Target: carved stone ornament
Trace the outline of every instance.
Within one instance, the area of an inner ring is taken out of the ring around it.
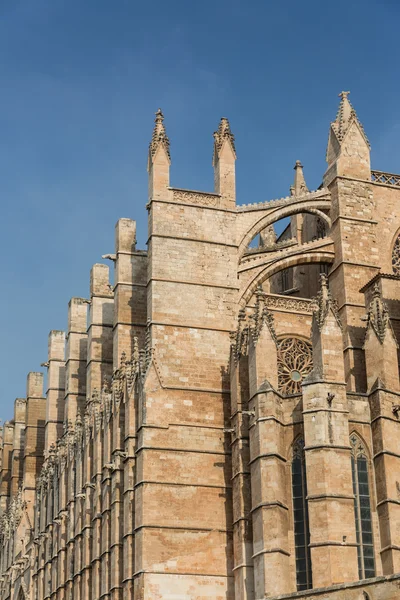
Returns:
[[[274,325],[274,320],[273,316],[267,307],[265,301],[266,295],[261,286],[259,286],[255,293],[256,300],[253,313],[250,317],[252,324],[250,325],[250,329],[253,335],[253,339],[257,341],[264,326],[268,327],[272,337],[276,341],[277,340]]]
[[[321,286],[317,296],[314,300],[314,309],[313,313],[315,321],[320,331],[322,330],[326,319],[330,311],[331,311],[334,316],[339,327],[342,328],[342,326],[339,315],[336,301],[332,297],[331,293],[328,286],[328,280],[327,275],[323,273],[320,276],[320,280]]]
[[[351,452],[354,458],[356,459],[361,456],[363,457],[367,457],[366,449],[365,448],[363,443],[356,433],[353,433],[350,437]]]
[[[371,325],[381,343],[383,343],[388,326],[390,324],[389,313],[386,304],[383,302],[379,285],[376,283],[374,287],[372,300],[369,306],[367,318],[368,323]]]
[[[267,307],[271,309],[281,309],[285,311],[298,312],[313,313],[313,304],[309,300],[305,300],[301,299],[282,296],[275,296],[266,294],[265,301]]]
[[[274,318],[270,311],[266,305],[266,299],[267,295],[262,289],[260,285],[255,292],[256,301],[251,313],[247,315],[245,309],[240,310],[238,316],[238,323],[237,330],[231,333],[231,344],[232,354],[236,363],[241,356],[247,355],[248,351],[249,333],[256,344],[264,326],[268,328],[273,339],[277,342],[274,324]]]
[[[301,392],[301,384],[303,380],[311,371],[313,366],[312,357],[312,349],[311,344],[298,338],[288,337],[278,341],[278,390],[284,395],[293,395]]]
[[[216,195],[198,192],[187,190],[179,190],[175,189],[173,192],[173,200],[177,202],[185,203],[209,207],[217,207],[219,202],[219,197]]]

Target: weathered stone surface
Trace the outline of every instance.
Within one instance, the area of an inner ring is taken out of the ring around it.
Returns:
[[[149,150],[148,249],[136,249],[136,222],[126,218],[117,221],[115,253],[102,256],[114,266],[113,278],[105,264],[95,264],[91,270],[89,299],[73,298],[69,303],[67,332],[50,331],[45,392],[42,373],[29,373],[26,397],[15,400],[14,419],[2,426],[0,456],[0,600],[247,600],[308,598],[314,600],[396,600],[400,595],[400,398],[398,351],[400,332],[400,176],[370,170],[370,144],[345,91],[335,121],[331,123],[323,188],[309,192],[300,160],[296,162],[294,181],[287,198],[241,206],[236,205],[235,176],[236,146],[228,119],[222,118],[214,137],[214,192],[170,188],[171,150],[162,112],[158,110]],[[272,224],[289,216],[290,223],[278,238]]]

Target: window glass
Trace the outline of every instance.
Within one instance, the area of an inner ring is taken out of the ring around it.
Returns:
[[[352,470],[353,492],[355,497],[354,504],[354,510],[356,529],[359,578],[364,579],[375,577],[374,544],[373,546],[372,524],[370,502],[368,467],[368,462],[365,448],[361,440],[355,433],[350,438],[352,450],[351,462]]]
[[[293,446],[292,477],[293,510],[294,526],[296,572],[297,590],[300,591],[312,588],[312,574],[310,550],[309,545],[310,541],[308,511],[307,499],[306,475],[304,451],[304,440],[298,439]]]

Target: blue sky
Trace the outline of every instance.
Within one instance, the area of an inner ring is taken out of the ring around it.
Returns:
[[[400,96],[398,27],[400,6],[397,0],[358,0],[327,3],[316,0],[266,0],[140,1],[130,0],[0,0],[0,197],[2,206],[0,324],[1,417],[11,418],[13,398],[25,395],[26,372],[38,370],[47,356],[47,333],[52,329],[65,329],[68,299],[73,296],[87,297],[90,266],[114,249],[114,224],[120,216],[137,219],[139,247],[146,247],[147,153],[155,111],[162,106],[172,151],[171,184],[179,187],[212,190],[212,135],[221,116],[227,116],[236,137],[238,203],[256,202],[286,195],[292,181],[294,160],[301,159],[309,188],[314,189],[321,183],[329,123],[335,118],[340,90],[351,90],[350,97],[371,141],[373,167],[383,170],[400,173]]]

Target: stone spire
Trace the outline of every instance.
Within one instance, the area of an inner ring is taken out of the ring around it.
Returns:
[[[343,91],[338,95],[341,99],[335,121],[334,120],[331,124],[326,157],[328,164],[332,164],[338,157],[340,153],[340,150],[348,132],[349,132],[353,125],[358,132],[359,135],[365,145],[367,153],[370,149],[370,145],[361,123],[358,118],[355,110],[351,104],[348,97],[350,93]],[[351,152],[351,157],[355,152]]]
[[[368,146],[370,147],[369,142],[366,136],[362,125],[358,118],[355,110],[348,99],[349,92],[342,91],[339,95],[341,99],[337,115],[335,120],[332,124],[333,129],[339,142],[343,140],[353,121],[357,123],[363,135]]]
[[[214,139],[213,166],[214,168],[214,191],[221,196],[220,205],[221,208],[231,208],[235,205],[236,201],[235,166],[236,155],[234,137],[231,131],[229,122],[227,118],[222,117],[217,130],[213,135]]]
[[[231,131],[229,122],[226,117],[222,117],[219,124],[218,129],[213,135],[214,139],[214,147],[213,162],[213,166],[215,166],[220,154],[225,141],[226,140],[230,143],[235,159],[236,157],[235,144],[234,140],[235,140],[233,133]]]
[[[164,146],[163,147],[170,161],[170,142],[165,130],[164,121],[164,116],[161,109],[156,112],[155,123],[151,141],[149,147],[149,159],[153,160],[157,151],[160,146]]]
[[[294,167],[295,173],[294,184],[290,187],[291,196],[297,196],[305,194],[309,191],[306,184],[303,171],[303,166],[299,160],[297,160]]]
[[[328,169],[324,176],[323,182],[326,187],[331,183],[334,177],[343,175],[360,179],[369,180],[371,176],[370,161],[370,145],[361,123],[358,118],[356,113],[348,98],[349,92],[341,92],[340,97],[341,99],[338,112],[335,121],[331,123],[326,154],[326,160],[328,164]]]
[[[149,183],[149,199],[157,198],[161,198],[165,199],[168,195],[168,191],[170,178],[170,166],[171,162],[170,151],[170,143],[164,125],[164,117],[160,108],[156,113],[155,122],[151,141],[149,147],[148,163]]]

